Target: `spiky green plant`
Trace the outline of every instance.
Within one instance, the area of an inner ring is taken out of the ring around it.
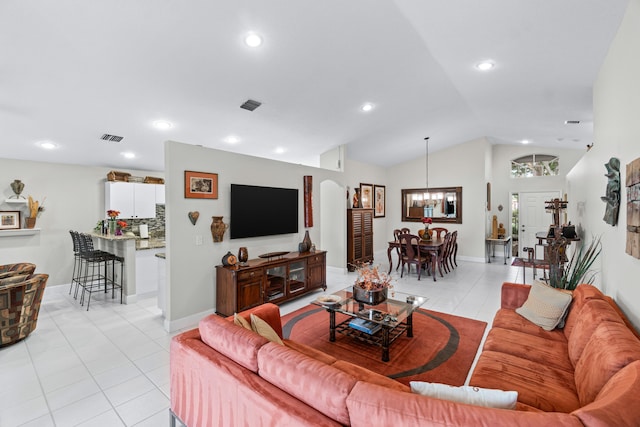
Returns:
[[[581,245],[579,249],[573,254],[569,262],[565,267],[562,275],[559,280],[552,280],[550,285],[555,288],[574,290],[580,283],[593,283],[596,272],[589,271],[592,265],[599,255],[602,249],[601,242],[601,236],[593,237],[589,245]]]

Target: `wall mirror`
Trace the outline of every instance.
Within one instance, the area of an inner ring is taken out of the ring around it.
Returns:
[[[421,222],[423,217],[431,217],[434,223],[462,223],[462,187],[441,187],[443,188],[402,189],[402,222]]]

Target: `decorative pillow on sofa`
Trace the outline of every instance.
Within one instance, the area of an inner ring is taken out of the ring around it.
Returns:
[[[572,295],[564,291],[552,288],[541,282],[534,281],[527,299],[523,305],[514,311],[533,323],[548,331],[555,329],[564,319],[565,314],[572,301]]]
[[[234,313],[234,324],[242,327],[249,330],[253,330],[251,326],[247,320],[242,316],[237,313]]]
[[[254,314],[251,314],[251,328],[252,330],[270,341],[274,342],[281,345],[285,345],[272,327],[265,321],[259,317]]]
[[[444,400],[480,406],[502,409],[515,409],[518,395],[518,391],[506,391],[494,389],[486,389],[477,387],[465,386],[456,387],[445,384],[411,381],[410,386],[413,393]]]

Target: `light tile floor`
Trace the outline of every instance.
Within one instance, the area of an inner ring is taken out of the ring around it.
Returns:
[[[50,426],[137,426],[169,426],[169,344],[173,334],[165,331],[155,295],[143,295],[136,304],[121,305],[102,294],[93,294],[89,312],[68,294],[68,285],[47,287],[40,312],[37,330],[21,342],[0,350],[0,427],[25,426],[45,427]],[[458,268],[434,282],[431,277],[423,277],[419,282],[414,271],[403,278],[394,269],[395,289],[429,298],[424,308],[490,322],[499,306],[500,286],[503,281],[521,281],[521,270],[498,262],[490,264],[459,261]],[[327,273],[328,293],[350,286],[356,275],[329,268]],[[318,291],[280,306],[283,315],[306,305],[322,292]],[[389,266],[383,261],[381,268],[385,269]]]

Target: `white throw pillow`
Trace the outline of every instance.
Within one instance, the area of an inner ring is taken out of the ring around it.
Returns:
[[[411,381],[410,386],[412,392],[418,394],[439,399],[474,405],[502,409],[515,409],[518,395],[518,391],[506,391],[494,389],[487,389],[469,386],[462,386],[458,387],[445,384]]]
[[[251,328],[252,330],[270,341],[274,342],[281,345],[284,345],[283,341],[280,338],[274,329],[265,321],[259,317],[253,314],[250,315],[251,323]]]
[[[527,299],[523,305],[514,311],[545,330],[550,331],[557,327],[563,320],[566,312],[572,301],[572,296],[564,291],[558,290],[538,281],[534,281]]]

